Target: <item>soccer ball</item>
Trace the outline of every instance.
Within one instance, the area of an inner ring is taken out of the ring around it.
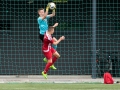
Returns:
[[[51,6],[49,6],[51,10],[55,9],[56,7],[55,3],[51,2],[49,5]]]

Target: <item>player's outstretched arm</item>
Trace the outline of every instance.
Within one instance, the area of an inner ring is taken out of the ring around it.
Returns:
[[[56,41],[52,43],[55,45],[56,45],[61,42],[61,41],[65,39],[65,37],[63,36],[61,37]]]
[[[48,15],[51,17],[55,16],[55,9],[53,9],[52,12],[53,13]]]
[[[46,11],[43,17],[41,18],[44,19],[45,19],[48,14],[49,8],[49,2],[46,8]]]
[[[57,39],[54,37],[53,38],[53,39],[56,43]]]
[[[58,26],[58,23],[55,23],[53,26],[54,28]]]

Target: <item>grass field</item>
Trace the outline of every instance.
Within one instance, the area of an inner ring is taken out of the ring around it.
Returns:
[[[97,84],[93,83],[95,84],[89,83],[90,84],[86,83],[82,84],[84,83],[75,83],[71,84],[61,83],[10,83],[2,84],[4,83],[0,84],[0,90],[120,90],[120,84],[107,85],[101,84]]]

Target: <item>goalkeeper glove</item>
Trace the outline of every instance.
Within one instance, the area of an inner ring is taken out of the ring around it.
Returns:
[[[48,11],[50,7],[50,3],[48,3],[46,9],[46,11]]]

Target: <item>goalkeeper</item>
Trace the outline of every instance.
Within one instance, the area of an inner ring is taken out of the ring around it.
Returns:
[[[49,14],[48,16],[49,6],[49,2],[46,8],[46,10],[45,12],[43,8],[39,8],[38,11],[39,16],[37,20],[38,21],[39,29],[40,30],[39,33],[39,37],[42,42],[43,42],[44,35],[45,33],[48,29],[48,22],[49,18],[55,16],[55,10],[56,8],[52,10],[52,14]],[[52,65],[49,67],[55,70],[57,68],[53,65]],[[56,23],[52,26],[54,27],[58,26],[58,23]],[[57,47],[57,45],[52,45],[55,50]],[[47,62],[47,59],[45,58],[42,60],[45,62]],[[53,37],[54,41],[58,41],[56,40],[58,39],[54,38]]]

